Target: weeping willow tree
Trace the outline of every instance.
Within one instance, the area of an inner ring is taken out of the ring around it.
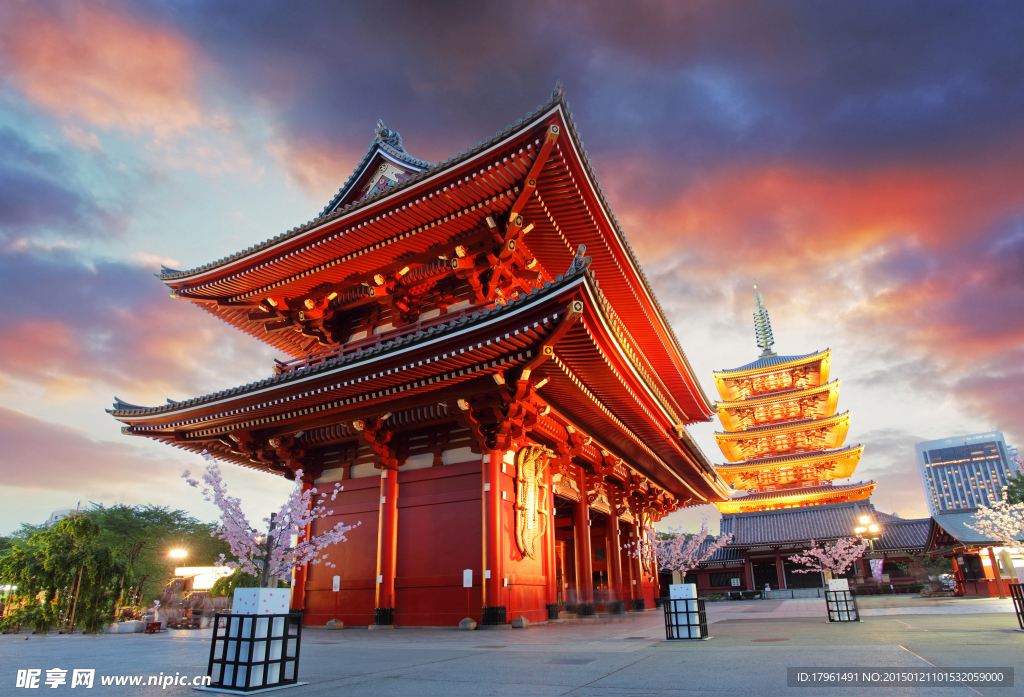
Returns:
[[[52,528],[39,531],[14,544],[0,560],[0,584],[14,586],[9,597],[9,608],[0,624],[0,628],[7,632],[15,625],[30,626],[34,632],[45,633],[56,627],[71,628],[76,625],[86,632],[98,632],[112,620],[123,590],[127,571],[124,563],[115,558],[109,547],[96,544],[101,529],[86,515],[75,515],[61,520]]]

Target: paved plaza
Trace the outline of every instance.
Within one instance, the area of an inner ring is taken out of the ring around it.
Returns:
[[[665,642],[661,611],[631,614],[621,619],[563,623],[508,630],[463,632],[446,629],[399,629],[388,631],[304,629],[299,678],[309,683],[281,693],[297,697],[332,696],[532,695],[615,696],[729,694],[814,696],[819,695],[1020,695],[1024,681],[1024,633],[1018,632],[1009,602],[992,599],[928,599],[879,597],[861,599],[864,618],[862,623],[832,624],[825,623],[823,600],[796,600],[707,603],[713,639],[705,642]],[[0,695],[30,694],[14,687],[18,668],[92,668],[100,675],[205,675],[209,646],[209,630],[174,630],[158,635],[46,636],[0,635]],[[920,668],[941,667],[1014,667],[1018,677],[1014,688],[822,688],[786,687],[786,667],[854,667]],[[102,687],[97,680],[89,695],[200,695],[190,687]],[[40,685],[47,695],[70,690],[68,684],[52,689]]]

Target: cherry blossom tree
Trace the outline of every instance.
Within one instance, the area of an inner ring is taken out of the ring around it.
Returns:
[[[835,576],[843,574],[856,560],[862,556],[869,546],[868,540],[858,538],[848,537],[838,539],[834,544],[818,546],[815,540],[811,539],[811,548],[804,551],[803,555],[792,555],[788,559],[797,564],[802,564],[808,568],[802,569],[794,569],[794,573],[821,573],[828,572]]]
[[[997,541],[1008,547],[1022,547],[1024,538],[1024,502],[1010,503],[1007,488],[1003,488],[1003,498],[990,507],[979,505],[977,510],[973,517],[974,523],[965,523],[968,527],[984,536],[989,540]]]
[[[660,535],[651,527],[647,527],[639,541],[624,546],[634,558],[639,557],[653,568],[681,573],[685,577],[686,573],[712,557],[716,551],[729,543],[732,539],[732,535],[721,535],[712,539],[710,543],[705,545],[709,535],[706,517],[698,534],[692,535],[676,530]]]
[[[221,512],[218,528],[211,534],[225,539],[237,561],[230,561],[222,554],[216,565],[236,569],[260,578],[260,585],[266,587],[271,578],[289,574],[293,568],[309,564],[325,563],[328,567],[337,568],[323,551],[329,546],[346,540],[345,533],[360,524],[348,525],[339,522],[331,529],[309,539],[304,538],[307,525],[333,514],[324,504],[329,494],[332,502],[343,488],[337,483],[331,492],[318,493],[317,488],[303,489],[301,468],[294,473],[295,488],[280,510],[264,520],[268,527],[264,534],[252,527],[241,508],[241,499],[228,495],[217,460],[205,450],[201,453],[208,463],[201,482],[190,477],[190,471],[185,471],[182,476],[189,485],[200,490],[205,500],[213,502]]]

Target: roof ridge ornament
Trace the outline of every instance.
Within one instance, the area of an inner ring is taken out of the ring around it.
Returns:
[[[406,152],[402,143],[402,139],[400,135],[397,131],[387,128],[381,119],[378,119],[375,130],[376,138],[382,142],[404,153]]]
[[[580,243],[576,254],[570,266],[564,275],[567,277],[575,273],[577,273],[589,267],[591,262],[591,257],[585,256],[586,249],[586,245]]]
[[[557,79],[556,82],[555,87],[552,92],[551,99],[552,102],[563,99],[566,91],[566,87],[561,79]]]
[[[772,349],[774,342],[768,311],[765,305],[763,296],[758,288],[756,281],[753,286],[754,290],[754,298],[755,310],[753,314],[754,321],[755,335],[757,342],[757,346],[762,349],[761,357],[769,357],[777,355]]]

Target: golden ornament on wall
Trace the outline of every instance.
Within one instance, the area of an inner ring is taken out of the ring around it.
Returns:
[[[542,538],[546,528],[546,486],[543,482],[545,470],[548,464],[549,451],[544,446],[530,445],[520,449],[516,456],[516,539],[518,547],[524,557],[535,559],[539,557],[537,541]]]

